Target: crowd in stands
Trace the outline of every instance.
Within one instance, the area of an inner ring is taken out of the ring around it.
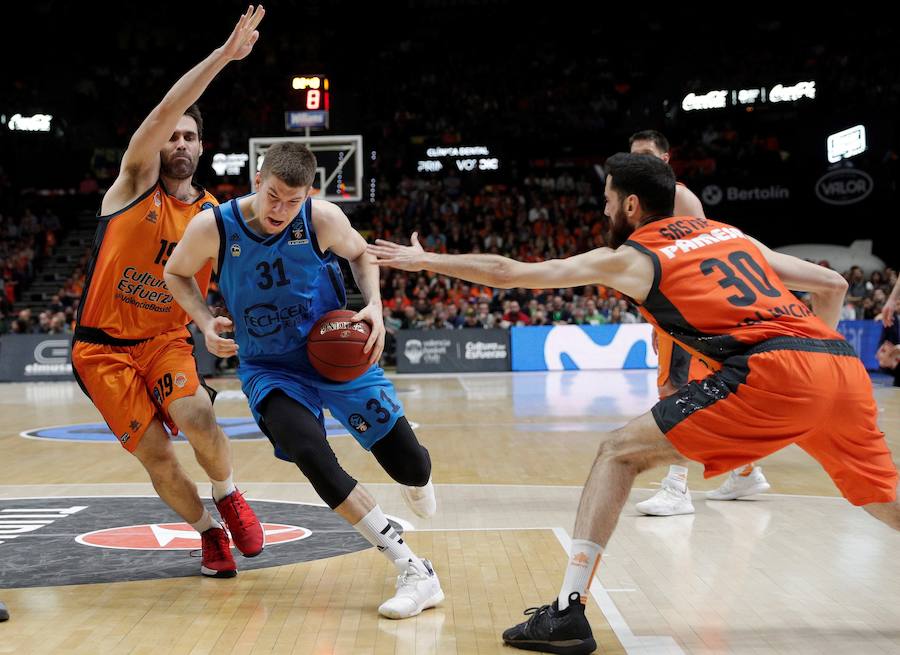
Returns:
[[[55,254],[63,226],[60,217],[49,208],[36,213],[27,207],[21,211],[0,214],[0,272],[3,278],[3,292],[0,296],[0,333],[35,333],[70,334],[84,282],[85,271],[91,250],[86,250],[78,263],[74,261],[71,274],[61,285],[57,293],[50,298],[45,307],[35,311],[26,307],[16,308],[16,304],[26,299],[29,287],[44,264]]]
[[[543,174],[525,176],[520,185],[490,184],[469,192],[452,175],[442,180],[403,177],[397,192],[359,212],[354,218],[368,225],[367,237],[400,240],[415,231],[426,250],[449,253],[495,253],[526,261],[563,258],[605,245],[604,234],[608,224],[596,192],[597,184],[588,178],[563,171],[555,175]],[[643,320],[633,306],[615,290],[600,286],[556,290],[492,289],[425,272],[413,274],[387,269],[382,271],[381,284],[385,324],[390,334],[399,329],[507,328],[514,325],[607,324],[635,323]],[[0,258],[4,279],[4,293],[0,302],[0,333],[70,333],[81,294],[90,251],[86,249],[70,275],[44,309],[14,309],[42,261],[53,254],[61,221],[49,210],[39,216],[27,209],[18,216],[0,216]],[[857,266],[844,273],[850,286],[841,319],[877,319],[898,274],[890,268],[867,275]],[[209,304],[221,304],[212,285]]]
[[[311,27],[298,39],[269,21],[248,66],[227,68],[202,96],[206,153],[197,177],[222,199],[246,191],[247,174],[213,179],[209,165],[210,153],[243,151],[250,137],[284,133],[284,110],[299,108],[289,75],[318,71],[332,80],[331,132],[364,135],[367,174],[377,179],[377,203],[362,206],[351,218],[371,236],[397,240],[416,230],[427,250],[496,253],[527,261],[564,257],[604,245],[605,220],[593,158],[623,149],[630,134],[638,128],[671,126],[675,173],[698,192],[724,170],[763,185],[770,174],[791,181],[809,166],[802,153],[817,152],[836,107],[866,123],[900,105],[900,77],[891,74],[898,49],[889,24],[846,21],[835,35],[790,18],[742,22],[740,38],[710,40],[700,49],[671,50],[671,35],[693,27],[694,18],[656,8],[628,8],[629,22],[641,26],[642,47],[634,50],[631,33],[617,28],[618,21],[573,21],[571,11],[556,10],[517,27],[518,39],[497,39],[517,6],[507,0],[457,2],[410,0],[386,22],[377,4],[330,21],[333,7],[323,0],[286,0],[277,7],[279,16],[302,15]],[[95,27],[73,6],[36,4],[30,9],[59,49],[76,53],[47,71],[26,59],[19,63],[8,101],[26,113],[51,111],[57,118],[49,135],[0,131],[0,191],[32,184],[35,167],[56,185],[74,190],[91,209],[114,178],[127,140],[177,74],[209,53],[208,38],[187,39],[165,22],[146,20],[120,21],[112,38],[93,38]],[[496,292],[434,276],[414,276],[384,271],[382,289],[389,328],[626,322],[641,320],[624,299],[602,287],[559,292]],[[5,283],[0,306],[0,332],[44,329],[60,315],[69,326],[83,283],[84,261],[45,310],[25,318],[13,309],[41,261],[54,247],[54,216],[0,215],[0,256]],[[810,79],[817,82],[817,101],[726,112],[683,112],[680,103],[686,92],[718,88],[723,78],[735,89]],[[503,154],[497,175],[475,184],[452,173],[425,179],[413,176],[416,161],[426,146],[484,143]],[[878,314],[892,271],[872,275],[863,294],[853,271],[845,318],[870,318]],[[896,174],[877,176],[878,181],[900,179],[900,162],[895,141],[873,140],[867,153],[874,174],[885,166]],[[204,17],[205,35],[226,32],[234,16],[219,11]],[[446,47],[462,37],[474,47]],[[305,69],[292,70],[285,62],[304,62]],[[477,12],[479,21],[466,20],[467,11]],[[370,32],[377,21],[378,40]]]

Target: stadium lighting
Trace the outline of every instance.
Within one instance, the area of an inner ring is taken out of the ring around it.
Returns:
[[[855,126],[838,132],[827,137],[827,154],[829,163],[837,163],[843,159],[847,159],[860,154],[867,150],[866,128],[862,125]]]
[[[49,132],[51,128],[52,115],[42,114],[37,114],[27,117],[17,113],[12,116],[9,120],[8,126],[10,130],[17,131],[42,132]]]

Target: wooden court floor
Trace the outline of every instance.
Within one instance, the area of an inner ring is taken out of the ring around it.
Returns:
[[[0,653],[216,653],[397,653],[508,653],[498,635],[520,619],[525,608],[549,602],[558,592],[580,488],[596,451],[598,432],[618,426],[653,405],[655,371],[499,374],[431,377],[395,376],[395,385],[421,440],[431,451],[439,508],[433,520],[418,520],[403,504],[397,487],[351,437],[335,433],[329,440],[345,468],[372,491],[386,512],[403,523],[411,546],[434,563],[447,597],[442,606],[405,621],[380,620],[375,608],[393,592],[394,570],[372,549],[245,569],[233,580],[204,579],[198,575],[92,582],[86,558],[129,557],[129,551],[102,551],[75,542],[79,529],[47,526],[14,540],[1,536],[16,503],[55,508],[112,501],[141,508],[161,506],[139,465],[117,443],[91,441],[87,425],[101,418],[73,383],[9,384],[0,388],[0,508],[0,562],[0,597],[9,607],[13,618],[0,626]],[[601,652],[651,655],[693,653],[900,653],[900,536],[844,501],[815,462],[793,446],[761,462],[773,491],[752,501],[706,502],[703,494],[722,480],[703,480],[696,465],[690,468],[696,515],[666,518],[640,517],[632,504],[653,494],[663,470],[641,475],[594,581],[588,611]],[[237,482],[248,497],[289,517],[293,510],[327,513],[296,469],[273,458],[266,440],[232,439]],[[881,425],[895,453],[900,453],[900,389],[876,388]],[[218,380],[217,416],[239,423],[250,415],[234,380]],[[179,456],[206,496],[209,488],[187,445],[178,445]],[[183,566],[189,550],[172,550],[153,555]],[[326,544],[353,538],[343,527],[320,537]],[[117,510],[109,510],[108,528],[124,525]],[[287,547],[273,543],[259,559]],[[140,572],[143,561],[137,553],[131,570]],[[78,584],[59,583],[67,575]]]

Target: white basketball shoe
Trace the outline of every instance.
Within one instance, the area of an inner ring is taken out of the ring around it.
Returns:
[[[708,492],[707,500],[733,500],[754,495],[768,491],[771,487],[762,472],[761,467],[755,465],[749,475],[741,475],[739,469],[730,473],[724,482],[718,489]]]
[[[422,487],[406,486],[401,486],[401,495],[412,512],[421,518],[427,519],[432,517],[436,511],[436,500],[434,487],[430,478],[426,485]]]
[[[441,588],[439,580],[429,561],[423,559],[421,566],[412,560],[397,559],[395,563],[399,570],[403,571],[397,578],[395,595],[383,603],[378,609],[379,613],[386,618],[395,619],[402,619],[416,616],[426,609],[434,607],[444,599],[444,594]]]
[[[683,491],[679,483],[666,477],[662,481],[660,490],[652,497],[635,505],[636,509],[643,514],[654,516],[668,516],[690,514],[695,512],[690,493],[685,486]]]

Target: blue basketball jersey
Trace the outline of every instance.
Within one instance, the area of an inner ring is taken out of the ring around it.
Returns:
[[[308,199],[288,228],[280,233],[266,237],[252,232],[247,226],[235,199],[214,209],[220,240],[218,260],[218,285],[233,319],[236,340],[242,365],[258,360],[270,360],[305,348],[307,336],[316,320],[327,312],[344,307],[346,300],[343,280],[337,258],[331,253],[321,253],[312,224],[312,200]]]

